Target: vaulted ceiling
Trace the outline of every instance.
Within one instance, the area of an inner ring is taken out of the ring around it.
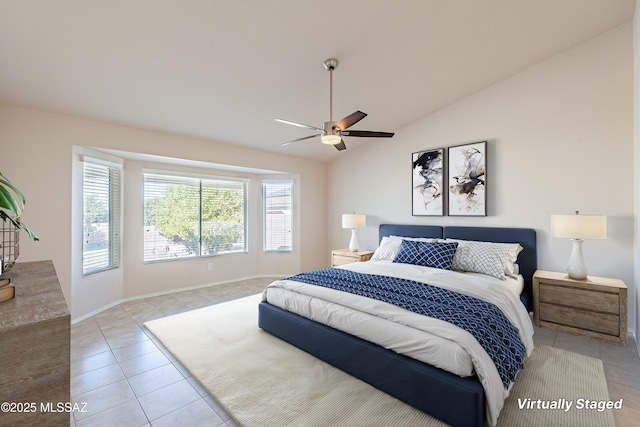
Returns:
[[[326,58],[335,57],[341,62],[334,73],[334,121],[359,109],[370,115],[352,128],[394,132],[415,120],[508,77],[536,63],[631,20],[636,0],[252,0],[54,0],[0,0],[0,103],[19,106],[182,135],[329,162],[342,153],[315,138],[283,147],[280,143],[314,133],[273,121],[278,117],[319,127],[329,119],[329,74],[321,64]],[[393,144],[393,139],[344,138],[350,151],[365,144]]]

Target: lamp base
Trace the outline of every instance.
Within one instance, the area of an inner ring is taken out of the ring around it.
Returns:
[[[567,268],[568,277],[575,280],[582,280],[587,279],[588,275],[588,271],[583,257],[582,250],[582,239],[571,239],[573,246],[572,251]]]
[[[359,246],[356,234],[356,229],[351,228],[351,232],[352,232],[350,241],[349,246],[349,250],[353,252],[357,252],[359,250]]]

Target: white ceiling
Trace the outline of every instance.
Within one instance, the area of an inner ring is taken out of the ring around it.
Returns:
[[[313,139],[282,147],[280,143],[313,133],[273,121],[277,117],[321,127],[329,118],[329,74],[321,64],[326,58],[335,57],[341,61],[334,74],[334,121],[359,109],[370,115],[352,128],[394,132],[415,120],[520,71],[529,66],[632,19],[635,0],[199,0],[54,0],[0,0],[0,103],[4,103],[211,140],[326,161],[339,156],[340,152]],[[393,144],[393,139],[344,138],[349,150],[367,144]]]

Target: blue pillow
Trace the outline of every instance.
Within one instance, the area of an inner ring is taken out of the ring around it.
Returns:
[[[419,265],[447,270],[451,270],[453,258],[458,244],[457,242],[427,242],[403,240],[393,262]]]

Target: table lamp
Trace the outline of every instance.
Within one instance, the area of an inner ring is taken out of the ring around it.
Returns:
[[[583,215],[576,211],[574,215],[551,215],[551,235],[554,237],[571,239],[573,246],[572,251],[567,268],[568,278],[579,280],[587,279],[587,269],[582,252],[582,244],[583,240],[592,239],[606,239],[607,235],[606,224],[606,215]]]
[[[359,250],[358,242],[356,234],[356,229],[365,228],[366,226],[366,216],[362,214],[342,214],[342,229],[351,229],[352,233],[349,245],[349,251],[355,252]]]

